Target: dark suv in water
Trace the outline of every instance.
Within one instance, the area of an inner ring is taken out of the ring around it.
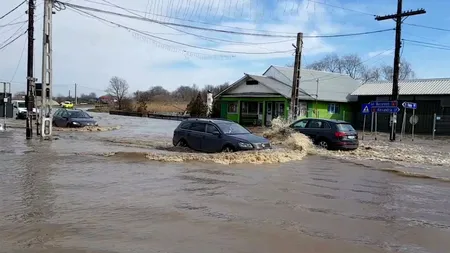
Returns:
[[[174,130],[173,139],[173,146],[179,146],[188,147],[194,150],[206,152],[230,152],[244,150],[258,150],[272,148],[268,139],[252,134],[249,130],[234,122],[222,119],[189,119],[180,123],[178,127]]]
[[[314,143],[324,148],[329,149],[342,149],[353,150],[358,148],[359,143],[358,139],[358,135],[356,131],[349,122],[341,121],[337,120],[317,119],[312,119],[307,118],[296,121],[289,126],[297,131],[310,137]]]

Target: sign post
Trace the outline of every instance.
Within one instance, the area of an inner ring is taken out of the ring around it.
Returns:
[[[406,102],[406,101],[402,103],[402,105],[404,109],[404,115],[403,122],[402,124],[404,125],[405,120],[406,116],[406,111],[407,109],[411,109],[413,112],[413,114],[411,118],[410,117],[410,122],[412,126],[412,141],[414,141],[414,133],[415,123],[416,125],[418,120],[415,115],[415,111],[417,108],[417,103],[411,102]],[[403,125],[402,128],[404,132],[404,127]]]
[[[436,124],[436,113],[434,113],[433,118],[433,123],[432,136],[432,140],[436,139],[435,138]]]
[[[377,113],[391,114],[391,124],[395,124],[396,122],[397,114],[400,110],[397,105],[398,105],[397,101],[371,101],[370,104],[372,111],[375,115],[375,140],[377,140]],[[395,128],[393,126],[391,136],[394,136],[395,130],[394,131]],[[392,141],[396,138],[390,140],[392,140]]]
[[[416,122],[414,121],[416,121],[415,118],[415,110],[413,110],[412,121],[413,125],[412,123],[412,141],[414,141],[414,130]]]
[[[400,141],[402,141],[404,132],[405,132],[406,125],[406,121],[407,113],[406,108],[405,108],[403,113],[402,124],[401,132]]]
[[[366,121],[367,114],[368,114],[372,113],[373,116],[372,110],[371,108],[371,104],[362,104],[361,111],[361,112],[364,116],[363,117],[363,125],[362,140],[364,140],[365,131]],[[372,125],[372,122],[371,123]],[[372,132],[372,129],[371,130]]]

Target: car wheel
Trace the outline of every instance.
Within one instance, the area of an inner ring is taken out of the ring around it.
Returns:
[[[187,147],[188,146],[185,140],[183,139],[182,139],[178,142],[177,146],[182,147]]]
[[[222,149],[222,152],[229,153],[236,151],[234,149],[234,148],[228,145],[226,146]]]
[[[318,141],[318,146],[325,149],[330,149],[329,142],[327,140],[323,139],[322,139]]]

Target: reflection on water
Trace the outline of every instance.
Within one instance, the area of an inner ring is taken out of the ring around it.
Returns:
[[[0,252],[184,252],[321,252],[325,253],[370,252],[406,252],[435,253],[448,252],[450,231],[450,185],[446,182],[422,178],[402,177],[382,170],[400,170],[406,167],[386,161],[346,159],[340,160],[325,156],[306,156],[300,161],[266,164],[233,163],[225,165],[194,159],[188,163],[153,161],[145,157],[148,153],[164,155],[183,152],[179,150],[164,150],[177,123],[153,120],[138,118],[124,118],[102,115],[102,122],[121,126],[120,130],[110,132],[88,133],[58,133],[60,139],[52,142],[26,141],[22,130],[0,133],[0,246]],[[113,158],[97,154],[114,153]]]

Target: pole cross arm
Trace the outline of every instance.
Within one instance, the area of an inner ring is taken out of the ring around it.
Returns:
[[[416,15],[424,14],[426,13],[425,9],[419,9],[414,11],[412,10],[403,12],[399,15],[397,14],[393,14],[382,16],[377,16],[376,15],[375,20],[379,21],[391,19],[395,19],[398,18],[411,16]]]

